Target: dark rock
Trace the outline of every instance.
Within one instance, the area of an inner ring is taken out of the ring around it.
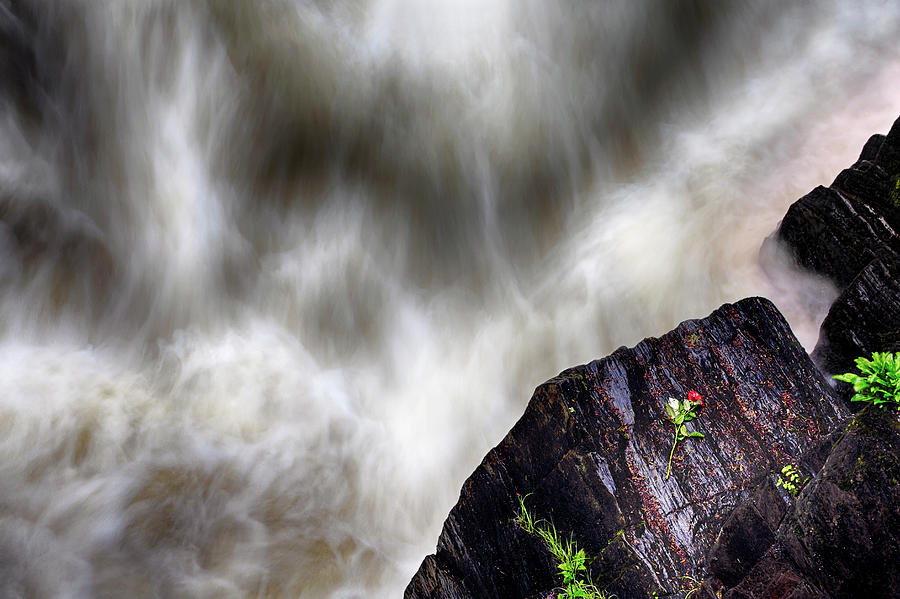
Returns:
[[[900,426],[894,414],[868,408],[862,411],[850,425],[812,443],[798,463],[800,470],[815,474],[773,531],[774,517],[783,512],[785,495],[773,496],[770,479],[732,512],[710,554],[710,576],[702,586],[727,599],[763,598],[780,599],[805,597],[819,599],[900,597],[899,549],[896,533],[900,528],[900,459]],[[898,259],[900,216],[892,191],[900,171],[900,118],[886,136],[871,136],[855,165],[839,174],[830,188],[819,187],[790,207],[775,237],[789,249],[799,265],[830,278],[843,288],[825,319],[813,358],[827,374],[854,370],[854,359],[878,351],[900,351],[900,263]],[[839,388],[849,399],[850,385],[840,384]]]
[[[885,135],[879,134],[874,134],[869,138],[864,146],[859,158],[860,161],[866,160],[871,161],[876,160],[879,151],[885,139]]]
[[[876,351],[900,351],[900,262],[878,259],[871,261],[834,302],[821,327],[819,340],[812,354],[813,360],[828,374],[855,372],[854,360],[860,356],[869,356]],[[846,384],[847,394],[850,395],[850,385]]]
[[[701,578],[707,553],[729,512],[759,486],[762,475],[798,457],[848,413],[837,395],[813,365],[774,306],[765,299],[753,298],[720,308],[706,319],[686,322],[662,338],[648,338],[632,349],[621,348],[605,359],[565,371],[538,388],[521,419],[464,484],[459,501],[444,524],[435,555],[427,558],[405,592],[406,599],[425,597],[532,597],[558,586],[555,564],[539,541],[514,524],[519,496],[528,495],[528,504],[536,516],[551,519],[562,535],[571,535],[588,554],[599,557],[591,564],[592,580],[621,599],[649,598],[655,594],[686,593],[685,575]],[[685,398],[689,390],[699,391],[708,401],[695,425],[707,438],[679,443],[669,481],[664,478],[674,429],[662,419],[667,397]],[[773,531],[781,515],[763,500],[754,514]],[[761,534],[754,557],[769,540]]]
[[[710,551],[710,572],[727,586],[735,586],[760,559],[774,543],[777,529],[786,510],[787,505],[778,493],[773,482],[768,478],[747,501],[746,500],[733,511],[724,524],[714,545]]]
[[[875,161],[879,165],[888,172],[894,175],[900,173],[900,117],[895,122],[879,148]]]
[[[894,412],[868,407],[856,417],[820,472],[800,495],[794,513],[783,522],[779,533],[786,551],[803,572],[834,599],[897,597],[900,590],[900,542],[895,532],[900,531],[900,425]]]
[[[872,162],[861,161],[842,171],[832,183],[831,188],[846,197],[852,198],[877,210],[888,222],[892,229],[897,230],[900,225],[900,214],[897,209],[889,199],[892,179],[882,168]]]
[[[884,217],[883,211],[837,190],[820,186],[790,206],[775,236],[789,248],[798,264],[802,267],[830,278],[842,288],[848,285],[869,262],[885,252],[895,259],[900,258],[900,238]]]
[[[755,564],[753,568],[740,584],[721,595],[724,599],[831,599],[814,585],[807,581],[801,572],[800,573],[787,555],[779,548],[769,550],[761,561]]]
[[[763,575],[758,571],[748,578],[750,569],[763,570],[775,568],[774,564],[780,564],[776,569],[784,570],[780,553],[767,555],[775,543],[779,527],[792,502],[785,491],[779,491],[775,484],[779,468],[775,468],[749,497],[736,507],[726,521],[709,553],[709,572],[713,577],[708,581],[711,588],[736,587],[741,581],[758,579]],[[813,441],[797,462],[796,467],[803,478],[822,469],[834,446],[846,433],[843,425],[831,433]],[[788,578],[800,580],[792,573]],[[742,592],[748,592],[746,583]],[[770,583],[778,582],[773,578]]]
[[[439,566],[435,555],[428,555],[420,567],[419,574],[414,578],[406,592],[414,596],[423,598],[442,597],[450,599],[466,599],[470,596],[456,584],[453,576],[446,573],[446,567]]]
[[[895,533],[900,527],[900,426],[895,413],[868,407],[835,436],[839,437],[823,467],[804,488],[778,527],[774,542],[754,564],[742,564],[744,573],[736,581],[734,568],[711,568],[714,578],[703,582],[711,588],[723,588],[724,599],[762,598],[781,599],[800,597],[828,599],[880,599],[897,598],[900,587],[900,541]],[[769,522],[744,517],[745,528],[740,532],[746,537],[768,537],[772,530]],[[758,494],[734,511],[729,522],[757,506],[762,495]],[[770,497],[762,501],[776,510],[784,503],[779,499]],[[730,532],[726,526],[721,535]]]
[[[900,209],[891,193],[900,172],[900,118],[886,136],[872,136],[862,151],[859,162],[840,173],[830,187],[817,187],[790,207],[774,236],[766,240],[766,245],[779,243],[786,247],[800,266],[831,279],[844,289],[876,256],[888,261],[900,259]]]

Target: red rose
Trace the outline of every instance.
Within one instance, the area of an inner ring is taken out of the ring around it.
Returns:
[[[705,405],[702,397],[698,392],[694,391],[689,391],[688,396],[688,401],[698,404],[701,408]]]

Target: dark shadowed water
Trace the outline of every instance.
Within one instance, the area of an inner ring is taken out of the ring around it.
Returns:
[[[535,386],[564,368],[602,356],[746,295],[767,295],[778,303],[808,348],[833,289],[785,270],[768,280],[757,265],[758,249],[791,202],[853,162],[870,132],[886,131],[900,111],[900,7],[890,2],[562,2],[547,0],[272,0],[0,0],[0,597],[398,597],[435,539],[464,479],[516,420]]]

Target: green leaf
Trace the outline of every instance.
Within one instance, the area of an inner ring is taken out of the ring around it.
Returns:
[[[698,438],[702,439],[706,437],[702,433],[696,432],[692,432],[687,436],[693,438]]]
[[[860,371],[865,372],[869,369],[872,363],[864,357],[858,357],[855,361],[856,366]]]

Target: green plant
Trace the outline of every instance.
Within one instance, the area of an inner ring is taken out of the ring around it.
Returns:
[[[583,549],[579,549],[572,538],[562,539],[554,525],[542,519],[535,520],[533,516],[527,509],[525,504],[526,497],[518,497],[519,505],[519,511],[515,519],[516,524],[526,532],[537,536],[541,539],[558,563],[558,570],[563,579],[563,585],[557,589],[560,591],[559,599],[614,599],[615,596],[610,596],[596,587],[585,575],[587,571],[587,565],[593,560],[587,556]]]
[[[701,395],[695,391],[689,391],[687,399],[680,401],[676,399],[669,398],[665,408],[667,416],[666,420],[675,425],[675,433],[671,451],[669,455],[666,479],[669,478],[671,471],[671,462],[676,447],[679,442],[689,438],[695,438],[704,439],[704,434],[697,432],[687,432],[686,423],[691,421],[697,418],[699,410],[703,407],[703,400]]]
[[[862,375],[851,373],[836,375],[832,378],[852,384],[855,392],[851,400],[869,402],[882,409],[896,408],[900,412],[900,353],[881,352],[873,352],[871,361],[861,356],[854,361]]]
[[[804,480],[796,469],[791,463],[782,468],[775,486],[782,486],[794,497],[798,496],[803,487],[809,479]]]

